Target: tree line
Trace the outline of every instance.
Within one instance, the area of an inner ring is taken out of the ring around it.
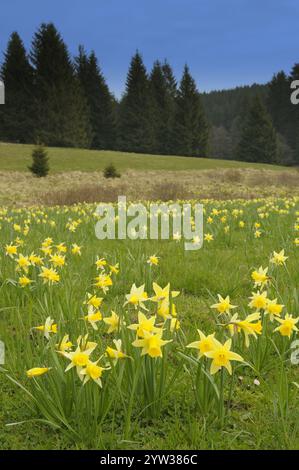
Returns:
[[[290,77],[281,72],[275,76],[270,84],[265,86],[259,85],[206,94],[199,92],[186,64],[182,76],[178,83],[169,62],[156,61],[149,73],[146,69],[141,54],[137,51],[132,58],[127,75],[125,91],[121,99],[117,101],[109,89],[94,52],[87,53],[81,45],[76,57],[71,57],[66,44],[54,25],[50,23],[41,25],[33,37],[29,53],[17,32],[12,33],[5,52],[0,74],[6,89],[6,105],[0,107],[0,141],[27,143],[39,142],[49,146],[79,147],[143,153],[203,157],[234,158],[251,161],[290,163],[299,162],[298,115],[299,108],[290,104],[289,81],[299,76],[299,66],[294,67]]]

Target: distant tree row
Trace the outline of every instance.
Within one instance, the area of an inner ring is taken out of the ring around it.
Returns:
[[[111,93],[103,75],[94,52],[88,53],[80,45],[78,55],[72,59],[65,43],[54,25],[50,23],[41,25],[33,38],[31,48],[28,54],[19,35],[15,32],[11,35],[0,71],[0,76],[6,86],[6,105],[0,107],[0,140],[25,143],[39,142],[49,146],[83,147],[97,149],[113,149],[131,152],[209,157],[286,164],[299,163],[299,106],[292,105],[290,99],[290,82],[299,78],[299,65],[295,65],[289,77],[280,71],[268,85],[258,85],[200,94],[186,64],[179,84],[168,61],[154,63],[149,74],[138,51],[132,58],[127,75],[125,92],[119,102]]]
[[[219,158],[235,158],[253,161],[269,161],[269,156],[272,155],[270,161],[286,164],[299,164],[299,105],[291,104],[291,82],[299,79],[299,64],[296,64],[289,75],[282,71],[274,75],[270,83],[263,85],[256,85],[240,87],[230,90],[217,91],[201,95],[208,121],[211,125],[210,142],[210,155]],[[263,133],[266,124],[268,137],[272,142],[272,152],[265,151],[262,155],[253,149],[257,146],[262,149]],[[248,143],[250,139],[252,144],[248,152],[244,152],[245,145],[244,134],[248,128],[248,122],[250,129],[247,133]],[[260,125],[263,118],[264,125]],[[252,140],[255,134],[256,138]]]
[[[37,141],[50,146],[64,146],[85,147],[97,149],[116,149],[132,152],[187,155],[192,156],[206,156],[208,149],[209,126],[206,121],[199,93],[187,66],[185,66],[181,82],[178,86],[169,63],[155,62],[151,74],[147,73],[141,55],[137,52],[132,58],[127,77],[125,93],[119,103],[112,95],[101,71],[94,51],[89,54],[80,45],[78,56],[72,59],[61,36],[53,24],[42,24],[33,37],[31,50],[28,55],[19,34],[15,32],[10,37],[1,70],[1,76],[6,88],[6,104],[0,108],[0,139],[12,142],[30,143]]]

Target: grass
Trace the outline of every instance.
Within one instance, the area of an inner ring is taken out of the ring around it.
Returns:
[[[281,170],[282,166],[231,161],[213,159],[150,155],[142,154],[126,153],[114,151],[100,151],[69,148],[50,148],[49,152],[51,172],[82,171],[87,172],[102,171],[108,164],[112,163],[122,172],[129,169],[142,171],[153,170],[161,171],[162,170],[174,171],[191,170],[199,170],[233,168],[242,168],[265,169]],[[10,144],[0,143],[0,171],[27,171],[31,161],[32,145]]]
[[[182,244],[171,241],[98,241],[94,235],[93,206],[86,205],[52,210],[48,208],[39,213],[36,209],[12,209],[0,213],[0,338],[5,342],[7,350],[5,369],[28,388],[32,383],[25,376],[25,369],[46,363],[50,360],[49,352],[43,339],[32,333],[31,327],[43,323],[48,314],[57,321],[61,332],[83,332],[87,328],[91,337],[98,342],[111,342],[112,336],[107,335],[105,325],[96,333],[82,321],[82,303],[95,275],[94,263],[97,255],[106,258],[112,263],[120,262],[120,273],[111,289],[105,296],[102,312],[107,317],[111,307],[118,312],[122,311],[125,297],[134,281],[138,286],[146,281],[146,289],[151,292],[151,279],[163,286],[170,282],[173,289],[181,291],[181,295],[175,300],[181,325],[186,337],[183,341],[185,345],[197,338],[196,328],[211,333],[215,327],[211,306],[219,293],[230,296],[232,303],[239,306],[238,312],[249,314],[247,303],[253,289],[250,273],[261,265],[268,266],[270,253],[284,248],[288,257],[286,265],[270,269],[276,284],[269,288],[269,296],[278,298],[288,312],[298,317],[299,253],[294,241],[296,234],[294,226],[299,210],[298,199],[285,199],[272,198],[268,200],[246,201],[206,202],[205,231],[214,234],[214,241],[205,244],[200,251],[185,252]],[[161,417],[148,420],[139,416],[140,410],[136,404],[133,411],[133,423],[129,440],[122,439],[123,412],[119,400],[115,400],[115,406],[104,425],[104,432],[100,439],[89,441],[85,433],[75,440],[70,435],[43,422],[41,412],[27,407],[29,401],[23,391],[10,382],[5,374],[0,374],[0,393],[2,397],[0,416],[0,449],[79,449],[90,448],[125,449],[299,449],[297,388],[291,383],[299,381],[298,366],[290,366],[288,354],[286,360],[289,389],[287,398],[279,391],[279,365],[273,350],[261,375],[259,386],[254,384],[256,374],[249,368],[243,367],[236,374],[236,386],[225,426],[221,429],[218,423],[202,415],[196,407],[190,376],[183,368],[171,393],[165,401]],[[32,267],[30,272],[36,281],[32,288],[21,289],[12,281],[18,278],[14,261],[4,255],[4,245],[14,240],[19,235],[25,242],[19,251],[25,254],[39,251],[42,241],[49,236],[54,237],[54,243],[64,242],[70,251],[72,242],[82,246],[82,257],[76,257],[67,252],[67,264],[61,271],[61,281],[55,286],[43,285]],[[82,219],[82,223],[73,234],[65,228],[69,219]],[[146,259],[155,252],[160,258],[159,265],[150,271]],[[23,228],[26,220],[31,228],[27,236],[14,230],[13,223],[20,223]],[[213,216],[214,222],[207,225],[207,218],[215,207],[223,213]],[[261,223],[261,238],[254,238],[254,222]],[[37,378],[39,384],[47,383],[48,377]],[[273,333],[273,339],[280,345],[279,333]],[[225,225],[231,226],[229,232],[224,234]],[[234,208],[243,211],[233,215]],[[239,225],[240,220],[245,222],[244,229]],[[226,214],[225,224],[219,219]],[[54,374],[54,370],[49,372],[49,381]],[[10,423],[23,423],[13,426],[6,426]],[[50,226],[53,219],[57,225]]]

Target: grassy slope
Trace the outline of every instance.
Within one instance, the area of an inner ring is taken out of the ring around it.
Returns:
[[[258,168],[279,169],[283,168],[275,165],[259,164],[252,164],[243,162],[229,161],[214,159],[197,158],[166,156],[126,153],[111,151],[96,151],[80,149],[52,148],[49,151],[51,171],[57,172],[69,170],[92,171],[102,170],[108,164],[112,162],[116,165],[119,170],[133,169],[140,170],[195,170],[219,168]],[[4,170],[19,171],[26,171],[31,159],[32,145],[10,144],[0,143],[0,171]]]

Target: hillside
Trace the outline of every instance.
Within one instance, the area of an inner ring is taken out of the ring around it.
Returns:
[[[138,170],[142,171],[151,170],[167,170],[171,171],[194,170],[223,169],[226,168],[247,168],[280,170],[284,168],[276,165],[273,165],[242,162],[204,158],[197,158],[126,153],[115,151],[100,151],[70,148],[50,148],[49,152],[51,172],[82,171],[101,171],[108,164],[112,162],[120,171],[130,170]],[[32,145],[27,145],[0,143],[0,171],[26,171],[31,162]]]

